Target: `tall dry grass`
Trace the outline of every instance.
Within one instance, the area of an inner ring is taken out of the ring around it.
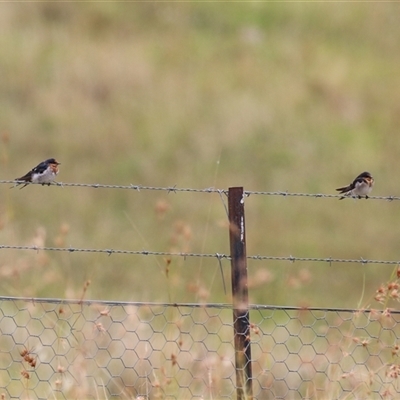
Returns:
[[[398,112],[398,29],[395,4],[124,4],[6,3],[1,5],[1,33],[2,73],[0,97],[2,179],[13,179],[51,155],[62,163],[58,181],[224,188],[241,185],[250,190],[281,190],[331,193],[363,170],[370,170],[376,179],[375,195],[398,195],[396,168],[399,145],[397,138]],[[28,245],[38,240],[45,244],[87,248],[116,248],[228,253],[229,246],[225,211],[219,196],[119,191],[53,187],[28,187],[21,191],[2,186],[0,243]],[[216,260],[190,260],[81,254],[33,253],[4,251],[0,267],[3,295],[78,297],[83,283],[90,278],[89,298],[129,300],[218,301],[230,299],[224,296]],[[246,200],[248,254],[259,254],[378,259],[398,259],[397,202],[255,197]],[[251,289],[251,301],[265,303],[355,306],[363,293],[371,300],[378,283],[387,281],[392,268],[373,265],[332,265],[276,263],[255,261],[249,263],[250,280],[264,275]],[[223,266],[229,281],[228,263]]]

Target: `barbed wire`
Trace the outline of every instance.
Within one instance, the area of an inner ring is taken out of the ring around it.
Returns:
[[[233,309],[234,307],[232,303],[195,303],[173,302],[146,302],[124,301],[107,300],[85,299],[72,299],[50,298],[20,297],[8,296],[0,296],[0,301],[11,301],[15,302],[20,301],[35,304],[57,304],[61,305],[65,304],[72,305],[115,307],[127,307],[131,306],[140,307],[173,307],[204,308]],[[270,305],[253,304],[248,304],[248,310],[265,310],[300,311],[345,312],[354,313],[363,312],[369,314],[377,311],[373,309],[343,308],[329,307],[309,307]],[[390,314],[400,314],[400,310],[390,309]]]
[[[0,250],[5,249],[14,250],[49,251],[74,253],[103,253],[109,256],[113,254],[134,255],[172,257],[193,258],[199,257],[208,258],[215,258],[219,261],[224,259],[231,260],[231,256],[223,253],[202,253],[180,252],[154,251],[142,250],[104,249],[65,247],[56,247],[36,246],[4,245],[0,245]],[[250,255],[246,257],[248,260],[265,261],[288,261],[292,263],[297,262],[324,262],[329,264],[338,263],[378,264],[389,265],[400,265],[400,260],[383,260],[365,259],[361,257],[360,259],[347,259],[328,257],[322,257],[318,258],[312,257],[278,256],[258,255]]]
[[[383,260],[365,259],[361,257],[360,259],[345,259],[328,257],[320,258],[305,257],[283,256],[269,256],[255,255],[251,255],[246,257],[247,259],[256,260],[284,261],[289,261],[293,263],[297,261],[300,262],[323,262],[331,264],[334,263],[347,263],[370,264],[398,265],[400,265],[400,261],[392,260]]]
[[[334,194],[312,193],[303,193],[283,191],[244,191],[245,195],[248,197],[251,195],[277,196],[286,197],[302,197],[323,198],[342,198],[344,194]],[[382,200],[389,201],[400,200],[400,196],[395,196],[389,195],[391,196],[368,196],[368,199],[373,200]],[[346,198],[358,200],[358,196],[346,196]]]
[[[192,188],[172,186],[165,187],[140,185],[136,185],[132,184],[128,185],[118,185],[94,183],[75,183],[53,182],[50,186],[69,187],[84,187],[97,189],[101,188],[106,189],[115,189],[141,191],[164,191],[168,193],[188,192],[195,193],[209,193],[228,194],[228,189],[221,189],[212,187],[204,188]],[[343,198],[343,194],[308,193],[281,191],[255,191],[245,190],[243,194],[247,197],[254,195],[271,196],[286,197],[300,197],[323,198]],[[369,196],[368,199],[373,200],[378,200],[391,201],[400,200],[400,196],[395,196],[391,195],[389,196]],[[19,181],[11,180],[0,180],[0,184],[15,184]],[[347,196],[348,198],[357,199],[357,196]]]
[[[176,193],[179,192],[185,192],[208,193],[223,193],[227,194],[229,192],[224,189],[219,189],[212,187],[200,189],[198,188],[182,188],[176,187],[176,185],[168,187],[149,186],[143,185],[136,185],[132,184],[128,185],[114,185],[110,184],[90,183],[71,183],[57,182],[53,182],[49,185],[53,186],[66,187],[85,187],[97,189],[99,188],[108,189],[113,189],[132,190],[140,192],[141,190],[154,191],[165,191],[169,193],[172,192]],[[0,180],[0,184],[15,184],[19,181],[9,180]]]

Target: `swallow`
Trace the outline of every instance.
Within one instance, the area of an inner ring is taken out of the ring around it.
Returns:
[[[60,163],[53,158],[51,158],[42,162],[22,177],[15,179],[17,181],[16,186],[23,184],[25,185],[20,188],[22,189],[30,183],[36,183],[44,185],[47,184],[49,187],[51,183],[55,178],[59,171],[58,165],[59,167]]]
[[[369,172],[363,172],[355,178],[353,182],[350,185],[335,189],[341,193],[339,194],[345,194],[338,200],[341,200],[349,196],[357,196],[360,200],[363,196],[368,200],[368,195],[371,191],[374,184],[374,180]]]

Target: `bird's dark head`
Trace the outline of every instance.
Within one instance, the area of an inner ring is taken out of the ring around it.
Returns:
[[[372,178],[372,175],[368,172],[366,171],[362,173],[359,175],[359,178]]]
[[[46,163],[51,164],[60,165],[60,163],[53,158],[49,158],[51,159],[48,159],[47,158]]]

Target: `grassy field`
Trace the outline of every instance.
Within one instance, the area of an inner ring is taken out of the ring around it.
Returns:
[[[333,193],[335,188],[350,182],[359,173],[368,169],[377,180],[373,195],[400,195],[397,174],[400,143],[398,139],[400,78],[398,73],[400,30],[397,17],[398,4],[295,3],[66,3],[48,2],[44,3],[4,3],[0,5],[1,61],[0,97],[1,179],[12,179],[25,173],[44,158],[54,157],[62,163],[58,181],[123,185],[173,186],[194,188],[244,186],[246,190]],[[229,254],[227,219],[220,195],[30,186],[20,191],[1,184],[0,244],[218,253]],[[86,281],[91,282],[84,297],[96,299],[146,301],[230,301],[224,294],[217,259],[164,259],[160,257],[2,250],[0,266],[2,295],[80,298]],[[398,241],[400,231],[398,202],[252,196],[246,199],[247,253],[260,255],[400,260]],[[250,300],[255,303],[344,307],[379,306],[372,300],[379,285],[389,280],[394,266],[349,264],[301,263],[250,261]],[[223,261],[225,276],[229,287],[229,262]]]

